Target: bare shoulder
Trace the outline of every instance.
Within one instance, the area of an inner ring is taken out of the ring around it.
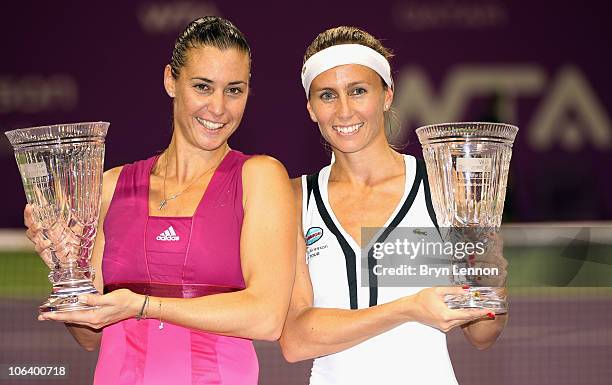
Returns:
[[[264,176],[283,176],[288,179],[286,170],[282,163],[273,157],[265,155],[255,155],[246,160],[243,167],[243,177],[250,178],[254,177],[259,179]]]
[[[108,170],[104,172],[104,183],[112,183],[116,184],[116,183],[123,168],[123,166],[119,166]]]
[[[117,183],[119,177],[123,168],[123,166],[119,166],[108,170],[104,172],[103,176],[103,180],[104,188],[108,189],[106,188],[112,187],[112,191],[113,190]]]
[[[292,192],[288,175],[286,170],[282,163],[276,159],[272,157],[264,155],[257,155],[246,160],[243,166],[242,172],[243,192],[244,190],[243,202],[253,201],[260,203],[266,201],[273,203],[280,204],[280,203],[293,205]],[[293,211],[293,206],[290,210]]]
[[[112,198],[116,186],[123,166],[119,166],[108,170],[104,172],[103,177],[102,202],[108,204]]]

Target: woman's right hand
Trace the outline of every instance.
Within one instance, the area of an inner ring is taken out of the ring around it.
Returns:
[[[32,205],[26,204],[24,211],[24,224],[27,228],[26,234],[30,241],[34,243],[35,250],[44,262],[50,269],[54,268],[55,264],[52,259],[52,254],[50,249],[51,241],[45,238],[42,231],[42,227],[34,219]]]
[[[450,295],[461,295],[466,293],[466,290],[461,287],[434,287],[421,290],[417,294],[407,297],[412,302],[411,311],[411,319],[417,322],[436,328],[445,333],[456,327],[477,319],[488,318],[493,311],[489,309],[450,309],[444,301],[445,296]]]

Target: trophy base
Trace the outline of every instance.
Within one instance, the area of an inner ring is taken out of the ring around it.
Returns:
[[[471,308],[486,309],[491,309],[496,314],[504,314],[508,312],[508,305],[505,297],[500,297],[494,287],[470,287],[466,293],[462,295],[449,295],[445,297],[445,302],[450,309],[467,309]]]
[[[78,296],[82,294],[98,294],[98,292],[89,280],[79,280],[81,281],[76,281],[59,284],[53,286],[52,293],[48,299],[43,304],[39,306],[39,313],[56,312],[62,312],[93,309],[100,307],[98,306],[94,306],[83,303],[78,300]]]

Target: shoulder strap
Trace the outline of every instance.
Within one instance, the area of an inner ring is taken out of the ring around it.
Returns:
[[[426,165],[423,159],[417,159],[417,167],[421,170],[420,172],[422,176],[424,188],[425,198],[427,210],[432,221],[439,234],[439,227],[436,216],[432,201],[431,192],[429,183],[428,178]]]
[[[414,180],[409,193],[397,214],[392,220],[388,227],[384,229],[382,234],[378,238],[376,242],[381,243],[385,241],[390,234],[401,222],[407,214],[415,200],[418,192],[421,181],[423,177],[422,170],[417,163]],[[368,252],[368,271],[370,292],[369,303],[369,307],[377,305],[378,289],[378,281],[377,276],[374,272],[374,268],[376,267],[378,260],[373,257],[373,246]]]
[[[333,221],[324,204],[320,191],[318,181],[319,171],[317,173],[307,176],[307,192],[309,196],[312,191],[318,211],[326,227],[333,233],[342,249],[345,259],[345,263],[347,275],[347,279],[349,288],[349,297],[351,309],[358,309],[357,290],[357,282],[356,259],[355,252],[341,233]]]
[[[311,174],[306,177],[307,187],[307,194],[305,199],[307,204],[306,210],[308,207],[308,205],[310,201],[310,196],[314,188],[314,184],[318,184],[318,177],[319,173],[314,173],[316,174]]]

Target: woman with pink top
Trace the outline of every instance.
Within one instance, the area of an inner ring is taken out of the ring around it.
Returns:
[[[95,385],[257,384],[258,365],[251,339],[276,340],[280,335],[289,303],[294,267],[296,229],[292,191],[285,169],[278,161],[266,156],[248,156],[229,148],[227,141],[241,121],[249,94],[250,48],[241,32],[230,22],[218,17],[205,17],[192,22],[177,39],[170,64],[164,70],[164,86],[173,103],[173,136],[167,149],[160,155],[109,170],[104,175],[102,206],[92,263],[97,273],[93,284],[105,295],[84,295],[79,300],[100,307],[93,310],[59,313],[45,313],[40,319],[63,321],[76,340],[87,350],[100,349],[94,381]],[[47,246],[32,218],[30,208],[26,208],[25,216],[28,235],[45,261],[50,265]]]

